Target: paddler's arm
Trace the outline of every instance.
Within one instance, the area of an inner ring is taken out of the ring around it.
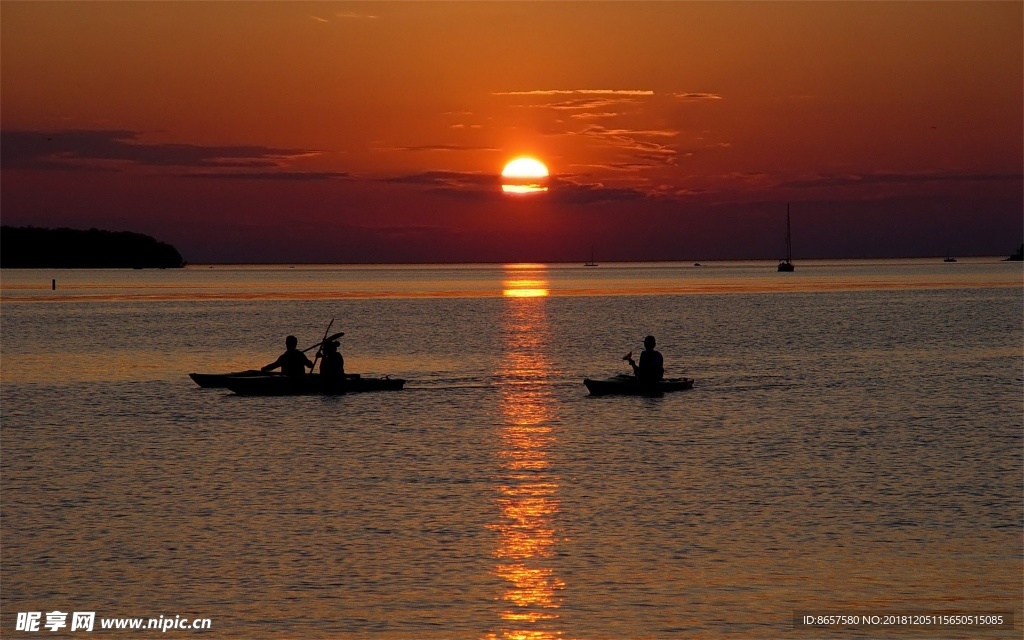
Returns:
[[[639,377],[640,373],[640,369],[630,354],[626,359],[631,366],[635,376]]]
[[[281,366],[281,361],[283,356],[277,359],[272,363],[261,367],[261,371],[266,372],[272,370]]]

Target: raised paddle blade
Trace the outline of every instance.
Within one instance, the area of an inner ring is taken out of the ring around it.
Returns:
[[[344,332],[340,332],[328,336],[322,341],[308,347],[302,350],[303,353],[307,352],[312,349],[320,347],[323,343],[334,340],[345,335]]]
[[[629,361],[632,357],[632,351],[631,351],[624,356],[623,356],[622,360],[627,361]]]
[[[327,341],[329,332],[335,320],[333,317],[325,330],[324,336],[318,345],[322,346],[323,343]],[[315,370],[316,364],[318,360],[321,356],[321,352],[319,350],[314,358],[313,363],[312,369]]]

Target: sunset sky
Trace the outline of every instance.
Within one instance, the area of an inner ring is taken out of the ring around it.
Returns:
[[[228,2],[5,2],[0,7],[2,224],[139,231],[174,244],[189,262],[411,262],[584,261],[641,260],[778,259],[783,253],[786,204],[792,206],[794,258],[1010,254],[1024,237],[1024,2],[716,3],[678,2],[244,3]],[[523,195],[502,192],[501,170],[520,155],[540,160],[550,172],[545,191]]]

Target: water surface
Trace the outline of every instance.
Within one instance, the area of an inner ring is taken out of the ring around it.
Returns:
[[[908,632],[909,637],[1018,637],[1022,583],[1022,276],[1020,264],[973,259],[951,265],[924,261],[800,263],[795,274],[775,274],[773,264],[493,265],[454,267],[200,267],[163,271],[0,271],[2,443],[2,634],[13,636],[16,611],[96,610],[98,617],[184,615],[213,619],[212,638],[812,638],[824,633],[792,628],[793,611],[1014,611],[1017,630]],[[242,398],[194,386],[187,372],[241,370],[273,361],[291,332],[307,347],[333,317],[349,371],[408,378],[405,392],[332,397]],[[581,378],[624,372],[620,357],[655,334],[669,374],[696,377],[695,389],[658,398],[589,398]],[[834,631],[828,637],[863,637],[865,631]]]

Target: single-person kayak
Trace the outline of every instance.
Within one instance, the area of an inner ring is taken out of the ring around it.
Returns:
[[[691,389],[695,381],[691,378],[668,378],[655,382],[640,382],[634,375],[621,374],[601,380],[584,379],[584,383],[592,395],[596,396],[603,395],[659,395],[664,393]]]
[[[378,378],[361,377],[357,374],[348,374],[343,384],[322,381],[319,374],[309,374],[301,378],[295,378],[279,375],[247,376],[228,378],[224,386],[238,395],[263,396],[336,394],[402,390],[406,380],[386,377]]]

